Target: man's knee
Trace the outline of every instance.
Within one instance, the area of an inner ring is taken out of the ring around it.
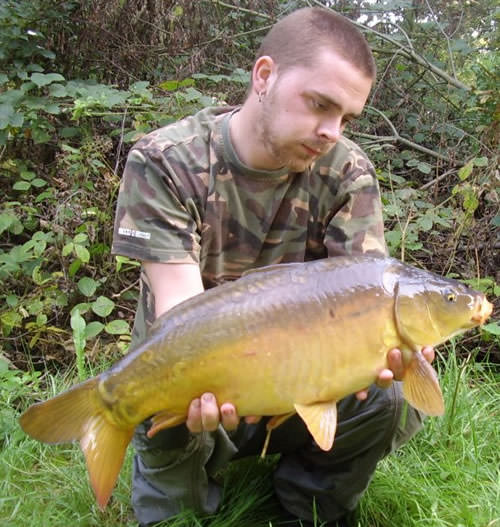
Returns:
[[[412,437],[422,426],[422,419],[420,414],[405,404],[400,383],[395,383],[387,390],[372,386],[367,401],[358,401],[353,395],[339,402],[339,420],[336,435],[332,449],[327,452],[321,451],[311,439],[310,446],[290,456],[284,456],[275,474],[275,488],[282,505],[291,512],[303,518],[310,518],[312,513],[311,506],[314,501],[323,519],[334,520],[353,510],[370,482],[378,462],[386,455]],[[403,415],[408,407],[406,419]]]

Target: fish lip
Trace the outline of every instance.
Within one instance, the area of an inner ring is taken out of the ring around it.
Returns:
[[[473,322],[478,324],[483,325],[492,313],[493,309],[493,304],[489,302],[486,298],[482,298],[484,299],[478,301],[477,310],[475,314],[470,318]]]

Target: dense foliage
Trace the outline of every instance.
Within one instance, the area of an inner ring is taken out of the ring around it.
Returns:
[[[263,34],[278,16],[304,5],[331,5],[357,22],[373,46],[378,64],[378,81],[364,116],[349,133],[364,147],[376,165],[383,193],[388,241],[392,254],[415,264],[463,279],[497,297],[499,276],[499,186],[497,138],[499,130],[497,28],[498,16],[490,1],[396,0],[319,2],[256,0],[242,2],[166,0],[1,0],[0,5],[0,186],[3,197],[0,207],[0,335],[0,354],[22,369],[76,364],[81,377],[96,358],[121,353],[127,347],[137,292],[137,263],[110,255],[114,204],[127,148],[144,133],[208,105],[241,102],[246,90],[253,54]],[[470,341],[470,349],[498,360],[499,326],[493,323]]]

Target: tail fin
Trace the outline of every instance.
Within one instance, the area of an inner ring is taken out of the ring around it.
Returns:
[[[105,408],[98,392],[99,377],[94,377],[45,402],[34,404],[20,417],[20,423],[24,431],[37,440],[48,443],[57,443],[78,440],[85,456],[91,483],[98,503],[102,509],[106,506],[118,476],[128,444],[133,434],[133,429],[123,429],[118,427],[106,417]]]

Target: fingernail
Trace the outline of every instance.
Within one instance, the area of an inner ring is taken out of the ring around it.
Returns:
[[[213,396],[210,394],[204,394],[203,397],[204,402],[205,402],[209,403],[213,401]]]
[[[200,399],[196,399],[192,401],[192,407],[196,409],[200,408],[201,404],[201,403]]]
[[[232,408],[224,408],[223,410],[223,414],[226,416],[230,416],[234,413]]]

